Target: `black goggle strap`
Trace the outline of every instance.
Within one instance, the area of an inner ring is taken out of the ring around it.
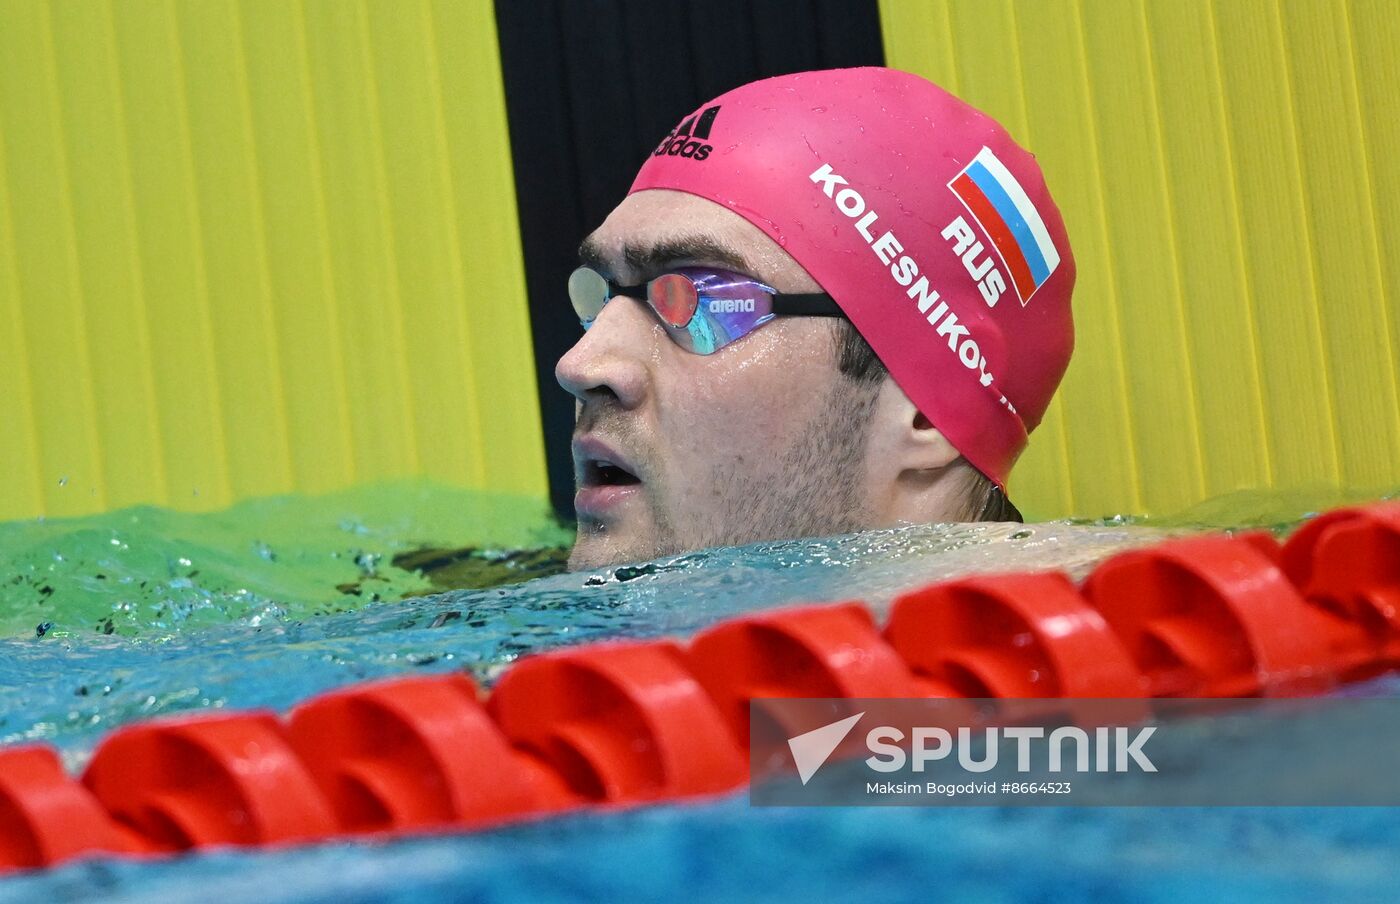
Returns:
[[[846,314],[829,294],[822,293],[773,294],[773,313],[781,315],[832,316],[845,318]]]
[[[795,293],[789,294],[771,293],[773,314],[788,316],[831,316],[844,318],[847,316],[830,295],[825,293]],[[625,296],[645,300],[648,293],[647,284],[624,286],[608,280],[608,297]]]

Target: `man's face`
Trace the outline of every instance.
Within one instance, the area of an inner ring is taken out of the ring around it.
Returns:
[[[556,366],[556,379],[578,399],[573,448],[577,486],[578,536],[569,562],[573,569],[592,568],[712,546],[844,532],[862,527],[866,480],[864,426],[874,400],[838,372],[830,317],[779,317],[710,356],[694,354],[676,346],[644,301],[620,296],[609,301],[592,326]],[[650,190],[630,195],[586,242],[585,258],[615,282],[634,286],[679,266],[710,266],[746,273],[784,293],[822,291],[809,275],[768,236],[736,214],[708,200],[681,192]]]

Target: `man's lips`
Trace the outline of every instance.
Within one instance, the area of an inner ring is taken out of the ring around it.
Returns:
[[[611,514],[628,499],[639,495],[642,491],[641,484],[603,485],[588,487],[582,487],[576,492],[574,503],[577,514],[583,517],[600,519]]]
[[[575,508],[581,515],[595,517],[604,516],[627,499],[641,492],[642,482],[628,458],[599,437],[590,434],[577,438],[573,445],[573,451],[578,489],[575,499]]]

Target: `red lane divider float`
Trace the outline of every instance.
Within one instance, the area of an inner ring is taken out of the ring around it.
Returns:
[[[1316,615],[1280,569],[1257,548],[1257,541],[1205,535],[1114,555],[1095,569],[1084,586],[1085,595],[1127,646],[1154,697],[1245,697],[1262,693],[1285,695],[1325,689],[1335,668],[1334,658],[1318,635]]]
[[[715,704],[686,666],[681,647],[669,641],[642,643],[607,643],[548,653],[523,660],[503,676],[489,700],[489,710],[511,742],[531,753],[554,769],[580,801],[620,803],[716,793],[740,786],[746,778],[746,761],[727,729]]]
[[[463,674],[384,680],[324,694],[298,706],[290,715],[289,739],[344,829],[353,832],[374,832],[450,825],[479,826],[522,814],[558,808],[562,795],[531,765],[519,759],[477,698],[477,687]]]
[[[917,589],[896,599],[883,630],[860,602],[807,606],[745,616],[710,627],[685,646],[669,641],[595,644],[536,655],[514,664],[484,701],[465,675],[400,678],[352,686],[316,696],[296,707],[284,722],[268,712],[208,714],[134,724],[116,730],[99,745],[80,782],[66,775],[52,749],[32,745],[0,750],[0,872],[47,866],[83,855],[147,855],[212,845],[288,844],[355,834],[475,828],[582,807],[680,799],[729,791],[746,781],[749,699],[887,697],[1114,698],[1290,695],[1312,692],[1400,665],[1400,502],[1330,511],[1303,526],[1283,545],[1263,531],[1171,541],[1108,558],[1077,588],[1059,572],[969,577]]]
[[[856,698],[919,696],[919,690],[907,665],[881,637],[869,611],[858,602],[822,606],[808,606],[747,616],[722,623],[697,634],[690,646],[690,666],[726,718],[736,741],[746,750],[749,742],[748,700],[756,698]],[[800,733],[802,726],[792,726],[793,733]]]
[[[159,851],[174,851],[215,844],[250,845],[309,840],[339,833],[337,823],[303,763],[296,757],[282,725],[272,713],[237,713],[153,721],[119,728],[98,747],[82,780],[112,817],[133,829]]]
[[[822,606],[806,606],[752,615],[725,622],[699,633],[690,644],[690,665],[728,722],[735,743],[747,754],[750,742],[749,701],[753,699],[898,697],[919,696],[919,689],[909,668],[881,637],[869,611],[859,603],[844,603]],[[855,712],[843,706],[827,711],[779,707],[758,709],[755,716],[772,720],[791,738]]]
[[[1350,680],[1400,665],[1400,501],[1363,508],[1342,509],[1319,516],[1295,532],[1282,549],[1281,567],[1310,603],[1319,609],[1328,641],[1334,649],[1342,677]]]
[[[1102,616],[1079,593],[1067,577],[1058,573],[972,577],[935,585],[896,598],[885,633],[897,653],[926,681],[926,690],[936,696],[1016,698],[1067,697],[1133,698],[1145,695],[1146,681]]]
[[[122,831],[88,790],[65,774],[54,750],[39,746],[22,746],[0,751],[0,872],[49,865],[85,852],[136,853],[146,847],[134,835]]]

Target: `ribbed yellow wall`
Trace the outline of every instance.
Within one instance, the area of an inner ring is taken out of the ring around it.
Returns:
[[[382,477],[423,474],[461,485],[544,496],[545,475],[496,36],[490,0],[179,0],[0,1],[0,519],[107,509],[144,501],[207,509],[244,497],[294,490],[319,491]]]
[[[1013,477],[1013,498],[1034,515],[1171,512],[1213,495],[1248,487],[1400,487],[1400,62],[1400,9],[1394,0],[1022,0],[881,0],[888,64],[925,75],[995,116],[1038,156],[1067,221],[1080,273],[1075,302],[1078,346],[1062,390]]]

